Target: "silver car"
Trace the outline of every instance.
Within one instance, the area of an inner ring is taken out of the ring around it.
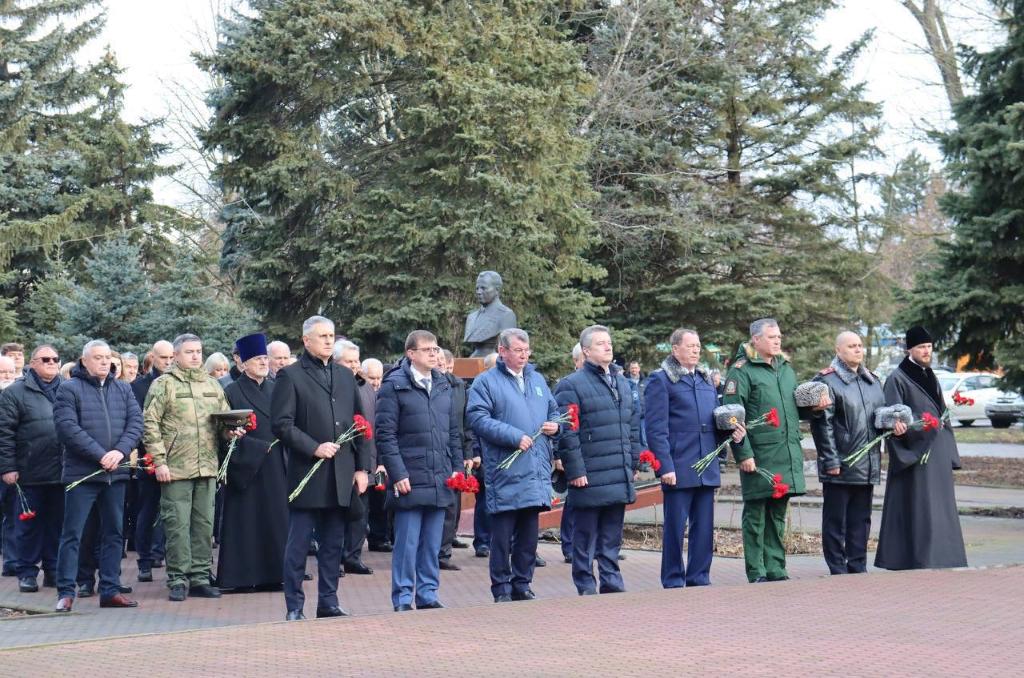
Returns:
[[[993,428],[1007,428],[1017,421],[1024,420],[1024,397],[1018,393],[1001,392],[998,396],[985,405],[985,414],[989,419]]]

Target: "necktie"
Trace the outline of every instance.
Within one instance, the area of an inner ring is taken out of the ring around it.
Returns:
[[[420,380],[421,384],[428,393],[429,394],[431,390],[431,378],[425,377]]]
[[[517,374],[515,376],[519,390],[525,394],[525,385],[524,378],[522,374]]]

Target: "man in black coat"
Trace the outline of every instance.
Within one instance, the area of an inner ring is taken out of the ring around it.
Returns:
[[[158,521],[161,492],[160,485],[152,474],[141,472],[135,474],[138,493],[135,504],[134,529],[134,542],[138,560],[138,581],[149,582],[153,581],[152,568],[160,564],[164,556],[165,539],[162,524]],[[131,388],[140,408],[144,407],[146,398],[153,382],[171,367],[174,357],[174,348],[170,341],[160,340],[155,342],[151,350],[153,361],[149,372],[139,377],[131,383]],[[140,440],[138,452],[140,457],[145,454],[145,448]]]
[[[319,538],[317,618],[348,615],[338,604],[337,590],[346,521],[356,518],[349,513],[362,510],[358,496],[366,491],[371,462],[368,442],[363,435],[342,447],[334,442],[352,426],[354,414],[362,414],[357,385],[351,372],[333,363],[331,359],[335,338],[333,321],[321,316],[312,316],[303,323],[304,352],[299,361],[278,372],[271,405],[274,435],[280,440],[288,460],[288,490],[292,492],[320,459],[324,461],[289,507],[289,528],[284,561],[284,589],[288,621],[303,619],[304,594],[302,588],[306,560],[314,528]]]
[[[56,587],[56,560],[64,509],[64,490],[61,484],[62,458],[53,418],[53,404],[62,379],[59,375],[60,360],[56,350],[46,343],[33,349],[25,377],[4,390],[0,396],[0,474],[4,483],[13,493],[15,483],[22,488],[27,506],[35,513],[35,518],[13,522],[13,537],[18,545],[17,573],[20,592],[34,592],[38,590],[37,578],[41,563],[44,574],[43,586]]]
[[[574,508],[572,579],[580,595],[621,592],[624,586],[618,563],[626,505],[636,500],[634,482],[639,464],[640,445],[639,414],[633,405],[632,393],[620,369],[613,362],[612,340],[608,328],[596,324],[581,332],[580,343],[586,361],[582,367],[559,382],[554,393],[559,407],[579,406],[580,431],[563,430],[559,452],[569,486],[568,501]],[[599,572],[599,589],[593,574],[593,562],[596,558]]]
[[[442,350],[437,369],[452,386],[453,405],[459,417],[459,436],[462,441],[463,465],[467,473],[472,470],[474,453],[472,435],[465,419],[467,396],[467,387],[465,382],[453,374],[454,364],[454,356],[449,350]],[[456,571],[462,569],[451,560],[453,548],[467,548],[468,544],[457,539],[457,530],[462,508],[461,493],[457,491],[454,504],[446,508],[439,562],[440,569]]]
[[[274,444],[271,405],[275,381],[269,378],[269,362],[266,338],[260,333],[239,338],[234,346],[241,361],[241,373],[224,390],[232,409],[252,409],[257,426],[236,443],[229,459],[223,489],[222,535],[218,555],[217,582],[219,587],[237,591],[258,590],[280,590],[283,580],[283,561],[288,528],[287,478],[284,454],[280,444]]]

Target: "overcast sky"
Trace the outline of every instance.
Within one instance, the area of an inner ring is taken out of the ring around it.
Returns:
[[[935,163],[940,158],[935,148],[924,140],[924,128],[948,123],[948,108],[934,63],[915,47],[923,42],[918,25],[898,0],[848,0],[829,14],[815,35],[816,44],[833,46],[836,53],[867,30],[875,30],[875,38],[856,68],[855,78],[867,82],[869,98],[883,103],[885,131],[880,145],[887,157],[880,162],[887,168],[915,148]],[[128,87],[125,103],[128,119],[165,116],[169,105],[168,87],[171,82],[192,83],[198,90],[204,79],[189,55],[202,47],[212,33],[216,9],[230,5],[229,0],[106,0],[107,24],[103,39],[96,49],[109,45],[123,67]],[[984,43],[986,23],[974,20],[972,6],[984,6],[985,0],[969,0],[953,3],[957,12],[949,23],[955,39],[974,44]],[[181,193],[168,183],[157,186],[158,199],[180,203]]]

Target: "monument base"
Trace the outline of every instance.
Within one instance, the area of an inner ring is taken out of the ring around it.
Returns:
[[[470,379],[474,378],[485,371],[484,362],[484,358],[455,358],[453,372],[458,377],[464,379]]]

